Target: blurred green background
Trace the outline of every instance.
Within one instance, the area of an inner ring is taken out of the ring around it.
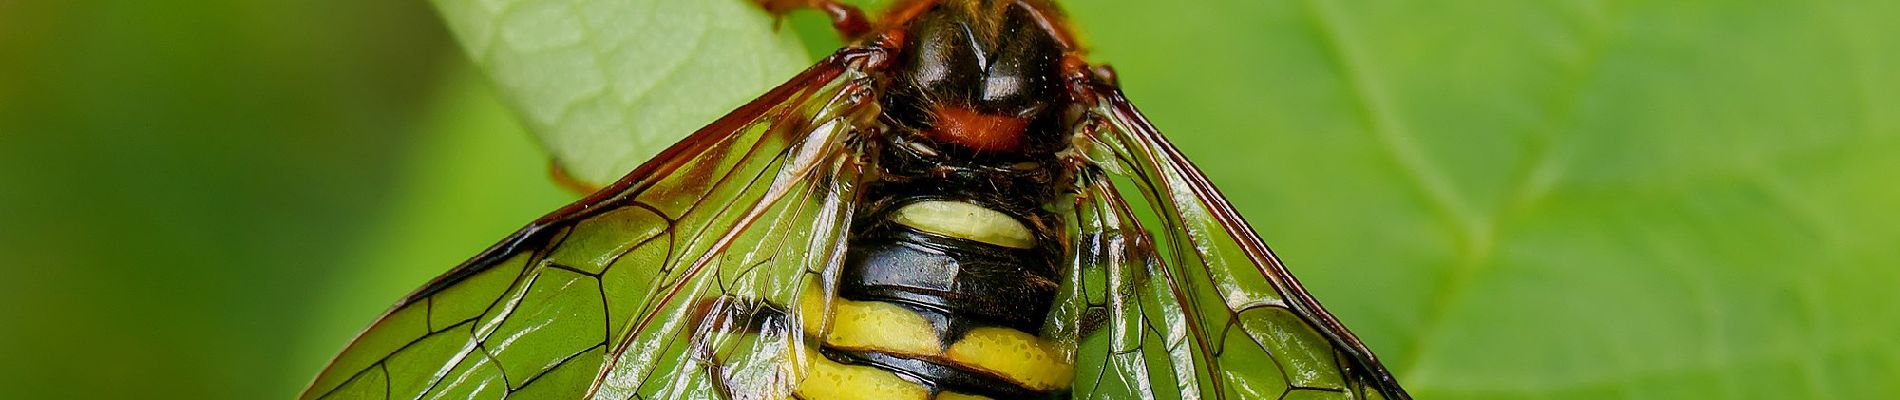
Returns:
[[[546,180],[546,159],[464,60],[428,4],[402,1],[211,1],[193,2],[0,2],[0,252],[6,259],[0,291],[0,398],[288,398],[303,386],[345,339],[401,294],[567,199]],[[355,279],[407,256],[416,266],[389,280]],[[392,237],[409,238],[402,249],[379,248]]]
[[[1900,4],[1876,1],[1266,1],[1167,2],[1103,0],[1067,4],[1098,60],[1116,64],[1130,95],[1224,190],[1319,298],[1367,341],[1420,398],[1900,398],[1900,191],[1900,41]],[[481,44],[464,53],[436,10],[420,1],[0,1],[0,257],[0,398],[284,398],[293,395],[343,342],[397,297],[571,197],[547,181],[547,148],[617,146],[653,139],[604,137],[574,129],[591,119],[633,114],[640,129],[699,124],[830,47],[817,20],[801,15],[788,33],[747,36],[700,28],[690,51],[776,57],[778,64],[692,68],[675,78],[734,85],[646,105],[611,103],[579,118],[559,111],[572,91],[639,79],[639,60],[613,57],[668,36],[639,23],[702,27],[705,1],[626,0],[628,24],[562,25],[562,21],[619,0],[512,0],[519,8],[453,0],[438,1],[462,41]],[[576,39],[606,63],[574,75],[539,45]],[[569,166],[614,175],[631,156],[617,154]],[[756,15],[720,26],[747,32]],[[679,119],[651,123],[657,106]]]

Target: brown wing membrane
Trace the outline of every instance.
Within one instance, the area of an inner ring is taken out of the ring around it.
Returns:
[[[780,365],[786,349],[797,348],[796,321],[761,321],[764,306],[795,304],[794,290],[815,279],[827,279],[842,249],[856,190],[857,166],[846,141],[857,123],[874,109],[862,67],[867,52],[846,49],[678,143],[607,188],[540,219],[405,298],[350,344],[305,391],[300,398],[724,398],[715,392],[727,385],[744,385],[747,392],[765,393],[784,386]]]
[[[1168,142],[1112,85],[1097,83],[1095,103],[1081,125],[1078,153],[1092,168],[1081,172],[1081,189],[1075,213],[1080,291],[1073,293],[1108,317],[1097,334],[1084,336],[1078,360],[1077,398],[1253,398],[1410,399],[1370,350],[1313,299],[1202,174]],[[1077,320],[1088,320],[1089,310],[1073,310]]]

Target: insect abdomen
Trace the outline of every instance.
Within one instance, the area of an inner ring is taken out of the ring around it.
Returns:
[[[1074,371],[1067,351],[1037,335],[1056,295],[1055,271],[1035,232],[1014,216],[970,201],[927,197],[880,202],[888,205],[860,223],[852,241],[820,353],[797,392],[804,399],[1050,399],[1066,392]]]

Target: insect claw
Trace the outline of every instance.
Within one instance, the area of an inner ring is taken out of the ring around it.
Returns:
[[[1118,76],[1113,67],[1106,64],[1094,67],[1091,71],[1095,79],[1109,85],[1119,86]]]

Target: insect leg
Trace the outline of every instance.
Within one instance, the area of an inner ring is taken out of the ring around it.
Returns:
[[[859,8],[841,3],[836,0],[753,0],[767,11],[781,18],[790,13],[799,9],[810,9],[817,10],[826,14],[835,28],[845,40],[849,41],[865,36],[871,29],[871,23]]]

